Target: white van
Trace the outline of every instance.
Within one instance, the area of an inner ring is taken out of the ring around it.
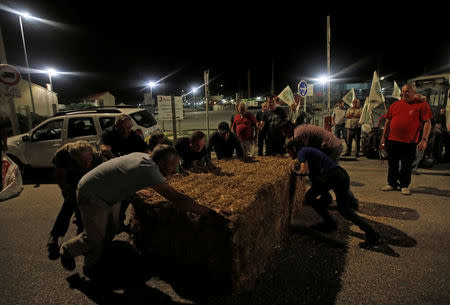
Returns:
[[[98,108],[87,110],[57,113],[51,118],[39,124],[27,133],[8,138],[8,149],[5,153],[23,169],[24,167],[43,168],[53,167],[52,160],[54,153],[62,146],[67,143],[83,140],[90,142],[97,145],[100,139],[102,132],[113,125],[116,117],[122,114],[127,114],[132,118],[133,130],[145,139],[154,131],[159,130],[159,126],[151,113],[144,109],[140,108]]]

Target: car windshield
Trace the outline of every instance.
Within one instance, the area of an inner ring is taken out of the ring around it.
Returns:
[[[146,110],[142,110],[131,114],[130,115],[136,123],[140,126],[145,127],[143,128],[148,128],[155,125],[157,123],[154,117]]]

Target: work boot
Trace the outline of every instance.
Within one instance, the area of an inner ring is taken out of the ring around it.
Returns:
[[[59,254],[60,248],[58,242],[58,237],[50,236],[50,237],[47,243],[48,257],[51,260],[55,260],[59,258],[60,256],[60,252]]]

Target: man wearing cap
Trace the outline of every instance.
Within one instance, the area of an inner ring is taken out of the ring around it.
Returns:
[[[211,135],[208,145],[208,150],[210,154],[214,150],[216,154],[218,159],[229,159],[233,158],[234,151],[236,151],[236,156],[240,159],[243,155],[242,147],[239,140],[235,134],[231,133],[229,126],[227,122],[221,122],[218,126],[218,131]]]

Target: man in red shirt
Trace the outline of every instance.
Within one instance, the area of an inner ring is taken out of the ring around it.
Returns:
[[[240,103],[238,107],[238,113],[235,117],[233,121],[233,129],[235,133],[241,142],[243,153],[244,158],[248,157],[250,154],[252,143],[256,137],[257,127],[258,123],[254,115],[247,111],[246,105],[244,103]]]
[[[416,149],[422,151],[426,149],[428,138],[431,128],[431,122],[432,114],[428,103],[415,99],[415,89],[413,84],[407,84],[402,87],[402,100],[398,101],[393,104],[389,108],[381,142],[381,146],[385,146],[388,154],[388,163],[389,167],[388,178],[388,185],[382,188],[383,191],[391,191],[400,188],[403,195],[410,195],[409,185],[411,181],[412,166],[416,153]],[[423,125],[422,139],[418,138]],[[399,169],[399,162],[401,162],[401,169]]]

